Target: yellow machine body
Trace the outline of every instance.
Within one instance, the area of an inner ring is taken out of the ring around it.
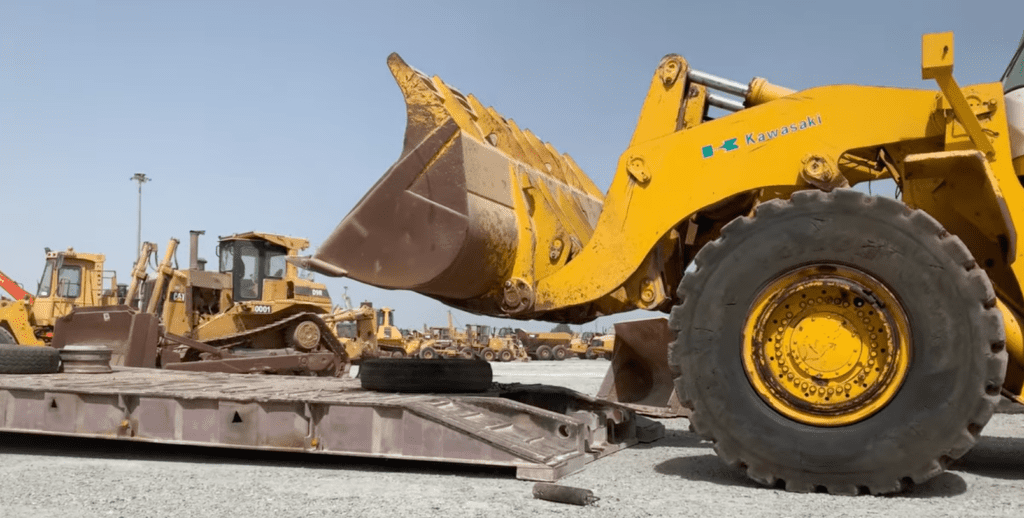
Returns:
[[[689,320],[684,287],[710,278],[700,275],[701,260],[733,264],[718,252],[729,233],[744,240],[743,227],[773,221],[774,213],[811,214],[870,219],[872,202],[892,216],[879,227],[902,225],[898,239],[959,239],[942,245],[937,257],[962,259],[962,284],[986,291],[970,330],[982,348],[969,350],[971,391],[976,400],[966,437],[976,437],[1000,393],[1024,403],[1024,293],[1024,247],[1015,231],[1024,218],[1024,99],[1024,41],[1001,82],[961,86],[953,79],[952,33],[923,36],[921,71],[939,90],[832,84],[794,92],[757,78],[744,86],[694,70],[677,54],[664,57],[656,69],[636,127],[607,193],[601,194],[570,158],[477,100],[409,67],[394,53],[387,62],[406,99],[408,120],[402,157],[343,220],[305,265],[329,275],[344,275],[385,288],[414,290],[468,311],[502,317],[578,323],[634,309],[673,311],[672,328],[663,320],[616,324],[613,369],[601,392],[639,409],[667,409],[680,416],[695,396],[671,392],[687,385],[685,365],[726,354],[694,344],[739,341],[718,366],[736,367],[753,395],[784,421],[819,430],[879,426],[876,417],[923,388],[920,366],[945,359],[924,354],[931,342],[910,332],[929,312],[905,308],[927,301],[910,300],[857,261],[895,252],[861,234],[864,250],[845,250],[769,275],[743,303],[746,317],[729,329],[703,328],[704,322]],[[908,477],[923,480],[941,471],[942,459],[922,457],[912,476],[900,474],[899,464],[863,476],[834,474],[835,457],[822,460],[820,471],[786,464],[795,456],[779,453],[775,464],[758,457],[757,449],[786,450],[761,444],[747,457],[729,456],[753,478],[769,484],[783,479],[798,491],[822,485],[832,492],[892,492]],[[726,449],[741,447],[729,443],[733,415],[694,411],[695,424]],[[892,180],[901,194],[899,201],[880,201],[847,188],[875,180]],[[948,460],[963,454],[969,446],[951,431],[943,447]],[[713,399],[734,389],[710,390],[711,378],[691,389]],[[710,106],[734,112],[712,118]],[[710,302],[729,304],[729,292]],[[719,91],[739,96],[740,100],[721,99]],[[865,458],[871,451],[847,454],[847,458]],[[792,252],[784,249],[772,252],[784,259]],[[945,270],[923,261],[918,268]]]

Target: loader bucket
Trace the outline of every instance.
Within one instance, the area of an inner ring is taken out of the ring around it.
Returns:
[[[478,102],[473,96],[464,96],[438,79],[428,77],[408,66],[396,53],[388,57],[388,65],[406,99],[407,121],[403,154],[341,222],[303,267],[329,275],[344,275],[386,289],[408,289],[432,296],[452,305],[480,313],[501,314],[502,286],[509,277],[521,242],[537,243],[538,254],[548,255],[547,245],[555,235],[522,235],[528,232],[554,234],[556,230],[532,228],[516,219],[529,210],[554,210],[566,243],[585,244],[592,233],[602,207],[603,195],[569,158]]]
[[[73,309],[69,314],[56,320],[51,346],[59,349],[67,345],[102,345],[112,349],[111,364],[119,366],[156,368],[156,354],[161,332],[158,318],[153,314],[139,313],[127,306],[115,306],[81,307]]]
[[[611,366],[604,379],[598,393],[599,398],[622,404],[641,414],[656,417],[688,417],[689,411],[682,407],[674,387],[674,376],[668,366],[668,344],[675,340],[675,335],[669,328],[666,318],[653,319],[616,323],[614,353]]]

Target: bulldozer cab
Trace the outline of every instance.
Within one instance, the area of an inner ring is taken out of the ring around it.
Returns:
[[[262,300],[264,280],[285,278],[288,269],[285,260],[288,254],[288,249],[282,245],[263,240],[227,238],[220,242],[220,271],[232,275],[233,296],[236,301],[249,301]]]

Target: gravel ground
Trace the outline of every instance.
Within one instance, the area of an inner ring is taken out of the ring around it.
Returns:
[[[587,508],[532,499],[532,483],[515,479],[512,471],[435,464],[138,444],[0,433],[0,518],[247,516],[257,518],[340,516],[392,517],[397,516],[606,516],[620,518],[648,516],[893,516],[1020,516],[1024,511],[1024,414],[996,414],[978,445],[946,473],[903,494],[883,497],[838,497],[825,494],[793,494],[761,487],[719,463],[709,444],[689,432],[686,419],[663,420],[667,437],[655,443],[633,447],[591,464],[581,472],[562,479],[561,484],[590,489],[602,500]],[[594,395],[609,362],[572,360],[564,362],[493,364],[497,381],[561,385]]]

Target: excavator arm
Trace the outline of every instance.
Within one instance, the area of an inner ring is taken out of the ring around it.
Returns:
[[[26,301],[30,304],[34,301],[34,297],[20,286],[12,279],[1,271],[0,272],[0,288],[1,288],[8,293],[16,300]]]

